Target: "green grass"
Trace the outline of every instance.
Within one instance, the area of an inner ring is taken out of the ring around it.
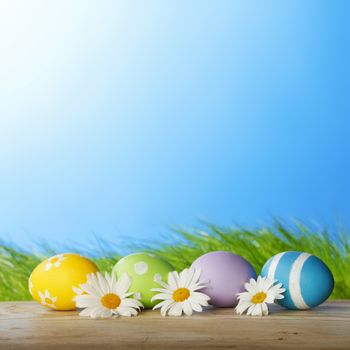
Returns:
[[[275,224],[254,229],[248,229],[240,227],[226,228],[208,224],[202,229],[180,229],[175,231],[170,243],[165,244],[157,243],[145,245],[135,245],[135,251],[146,250],[157,254],[165,258],[178,270],[187,267],[198,257],[207,252],[218,250],[230,251],[239,254],[251,262],[258,273],[265,262],[273,255],[279,252],[292,250],[309,252],[321,258],[329,267],[333,273],[335,280],[335,288],[332,294],[331,299],[350,299],[350,237],[348,231],[340,229],[333,240],[325,229],[314,229],[298,223],[291,225],[287,225],[276,222]],[[58,253],[51,249],[46,249],[44,253],[36,254],[27,252],[17,248],[10,247],[4,244],[0,245],[0,300],[31,300],[27,287],[27,279],[34,267],[46,257]],[[101,251],[99,258],[93,258],[101,270],[109,271],[120,257],[117,251]]]

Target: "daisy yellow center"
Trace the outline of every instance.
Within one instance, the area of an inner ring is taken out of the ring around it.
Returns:
[[[118,307],[120,305],[121,301],[120,297],[117,295],[113,293],[109,293],[107,294],[106,294],[101,298],[101,302],[103,306],[109,309],[114,309]]]
[[[51,298],[47,298],[47,296],[44,300],[46,304],[51,304],[52,303],[52,299]]]
[[[190,297],[190,293],[188,289],[186,288],[180,288],[174,291],[172,296],[174,301],[179,302],[180,302],[184,301]]]
[[[52,258],[50,261],[51,264],[54,264],[59,261],[59,258],[55,257],[56,258]]]
[[[266,293],[262,292],[259,292],[257,293],[253,296],[251,300],[254,304],[258,304],[263,302],[266,298],[267,297]]]

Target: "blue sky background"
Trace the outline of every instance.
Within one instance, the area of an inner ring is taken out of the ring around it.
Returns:
[[[115,242],[120,236],[155,239],[166,233],[169,225],[194,225],[201,218],[225,225],[235,222],[255,226],[276,216],[331,223],[338,219],[350,225],[350,164],[350,96],[349,1],[63,1],[57,2],[35,1],[2,1],[0,8],[0,236],[24,245],[39,238],[60,242],[90,238],[93,232]]]

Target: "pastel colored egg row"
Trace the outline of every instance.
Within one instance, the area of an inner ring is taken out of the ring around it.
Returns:
[[[262,268],[261,276],[268,277],[281,283],[286,290],[284,299],[277,301],[283,306],[289,309],[305,309],[317,306],[326,300],[330,295],[334,287],[334,281],[332,273],[322,260],[310,254],[301,252],[284,252],[271,257]],[[33,271],[29,279],[29,290],[34,299],[46,307],[58,310],[72,310],[76,308],[74,299],[76,295],[74,289],[86,282],[88,274],[97,272],[98,268],[91,260],[78,254],[66,253],[54,256],[40,263]],[[244,284],[252,278],[256,279],[256,273],[252,265],[245,259],[237,254],[221,251],[206,253],[193,262],[192,266],[201,272],[200,279],[208,285],[201,291],[210,297],[210,304],[216,307],[234,307],[238,302],[236,294],[244,291]],[[161,257],[148,253],[134,253],[123,258],[112,268],[118,279],[125,272],[131,277],[132,281],[130,292],[140,293],[141,301],[145,308],[151,308],[156,304],[150,300],[156,294],[150,290],[158,286],[154,279],[160,278],[165,281],[170,271],[174,271],[173,266]]]

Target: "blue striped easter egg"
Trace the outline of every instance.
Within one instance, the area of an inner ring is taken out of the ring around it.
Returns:
[[[286,290],[284,294],[284,299],[278,300],[279,304],[289,309],[306,309],[314,307],[321,304],[329,297],[333,290],[334,286],[334,279],[332,273],[323,261],[317,257],[305,252],[299,252],[289,251],[275,255],[268,260],[263,267],[261,272],[261,276],[270,278],[281,282]]]

